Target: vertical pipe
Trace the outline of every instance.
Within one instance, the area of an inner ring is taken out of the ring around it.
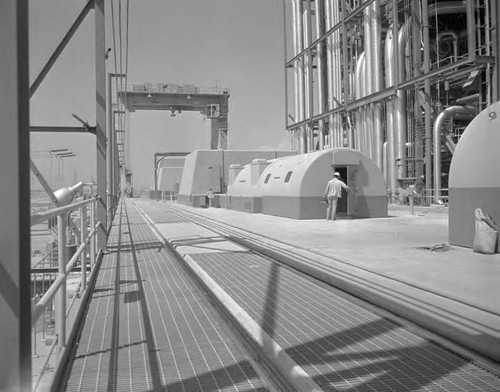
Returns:
[[[55,314],[56,322],[56,328],[58,339],[57,347],[59,356],[66,343],[66,278],[56,294],[56,310]],[[65,276],[66,272],[67,255],[66,244],[67,237],[66,236],[66,223],[68,215],[66,214],[62,214],[57,217],[58,227],[58,277]]]
[[[343,75],[342,74],[344,97],[344,108],[349,104],[351,80],[353,75],[349,70],[349,64],[348,43],[347,39],[348,35],[348,26],[345,21],[347,12],[346,8],[347,6],[345,1],[341,1],[341,8],[342,30],[342,39]],[[353,129],[351,120],[350,113],[346,113],[349,125],[348,129],[347,138],[347,147],[352,148],[354,147],[353,138]]]
[[[390,195],[396,191],[396,169],[394,157],[394,132],[393,109],[393,100],[386,101],[386,131],[387,151],[386,155],[387,167],[386,178]],[[395,45],[392,25],[387,32],[385,44],[385,76],[386,88],[393,87],[395,83],[394,56],[394,49]]]
[[[486,47],[486,56],[491,57],[491,40],[490,33],[491,29],[490,20],[490,7],[489,2],[485,1],[485,27],[486,43],[485,41]],[[492,92],[491,65],[488,61],[485,72],[486,76],[485,77],[487,82],[487,86],[486,99],[487,106],[490,106],[492,102],[491,100]],[[498,24],[498,19],[497,22]]]
[[[373,92],[378,92],[382,90],[382,72],[381,61],[382,63],[381,46],[380,0],[375,0],[371,6],[371,17],[372,51],[373,71],[372,86]],[[382,149],[383,137],[381,111],[381,103],[373,103],[373,127],[372,142],[373,158],[379,168],[383,169],[382,160]]]
[[[369,95],[373,93],[373,87],[372,83],[373,73],[373,43],[371,25],[371,13],[372,11],[371,6],[367,6],[363,12],[364,49],[366,54],[365,59],[364,84],[365,86],[365,95]],[[365,152],[368,157],[373,158],[372,147],[371,139],[372,141],[373,110],[373,106],[371,103],[370,105],[366,105],[364,109],[365,115],[364,124],[365,122],[364,136]]]
[[[365,54],[363,51],[358,57],[355,68],[355,98],[359,99],[363,96],[362,73],[363,66]],[[358,151],[362,151],[361,146],[361,129],[363,125],[362,122],[362,116],[361,109],[356,109],[355,119],[354,140],[354,148],[358,150]]]
[[[303,36],[303,42],[304,44],[303,49],[307,50],[303,58],[304,64],[304,91],[303,89],[304,97],[303,95],[304,103],[304,114],[303,119],[308,120],[310,116],[310,102],[309,98],[311,95],[311,91],[312,86],[310,83],[310,60],[308,48],[309,44],[309,34],[310,28],[309,23],[309,12],[310,0],[300,0],[302,1],[306,1],[307,7],[303,11],[302,16]],[[306,129],[306,139],[307,151],[309,151],[311,142],[310,140],[309,123],[303,127]]]
[[[406,133],[407,129],[406,112],[406,94],[404,90],[398,89],[394,101],[394,116],[395,138],[395,160],[397,163],[397,178],[406,178],[406,155],[405,151],[406,147]],[[408,39],[409,33],[412,23],[412,18],[408,18],[408,19],[398,33],[398,40],[397,44],[398,48],[398,57],[397,62],[398,66],[397,71],[397,84],[398,84],[404,81],[406,76],[405,67],[405,50]]]
[[[424,85],[425,107],[424,106],[425,116],[424,120],[425,128],[425,153],[424,157],[425,167],[425,185],[426,189],[430,189],[432,185],[432,157],[431,153],[432,149],[432,110],[430,98],[431,96],[431,89],[430,78],[425,78]],[[422,0],[422,18],[423,40],[423,48],[424,52],[423,61],[423,69],[425,75],[430,71],[430,54],[429,17],[428,0]]]
[[[80,240],[81,244],[85,243],[87,235],[87,226],[86,222],[87,216],[86,217],[87,206],[82,206],[80,209],[80,236],[81,236]],[[86,274],[87,247],[86,245],[85,248],[81,255],[81,287],[80,289],[83,294],[84,290],[85,292],[87,279]]]
[[[321,115],[325,110],[325,75],[324,48],[324,43],[323,41],[318,44],[316,49],[317,53],[316,57],[317,73],[318,104],[318,111]],[[318,38],[323,36],[325,31],[324,20],[324,9],[322,0],[316,0],[316,30]],[[319,150],[324,150],[324,120],[323,118],[318,121],[318,134]]]
[[[341,47],[340,30],[338,27],[333,33],[332,37],[333,41],[333,64],[332,71],[333,73],[332,77],[333,83],[333,101],[332,103],[334,108],[338,108],[342,99],[342,83],[341,76],[342,72],[341,67]],[[334,138],[334,147],[343,147],[343,132],[340,114],[336,113],[333,118]],[[332,9],[332,27],[338,25],[340,21],[340,0],[333,0]]]
[[[294,86],[294,122],[299,122],[299,76],[298,59],[293,64]],[[293,39],[293,56],[295,56],[299,53],[298,48],[298,37],[297,7],[298,7],[297,2],[298,0],[292,0],[292,9]],[[296,127],[292,131],[292,140],[293,148],[299,150],[299,153],[303,153],[300,146],[299,140],[299,131]]]
[[[326,48],[327,68],[326,72],[327,76],[327,93],[328,97],[327,100],[328,110],[333,109],[333,94],[334,96],[333,85],[333,38],[331,34],[326,38]],[[332,16],[333,0],[325,0],[325,4],[326,28],[327,31],[331,29],[333,25],[332,22]],[[330,149],[334,147],[333,138],[333,115],[329,115],[328,126],[328,144]]]
[[[368,107],[364,106],[360,108],[361,117],[360,138],[360,151],[367,155],[366,140],[366,136],[368,132],[367,115],[367,108]],[[363,52],[364,56],[360,56],[360,60],[361,64],[360,63],[361,70],[360,74],[361,78],[361,97],[367,96],[366,75],[366,57],[367,57],[365,52]]]
[[[466,0],[467,25],[467,31],[468,53],[469,61],[475,61],[476,57],[476,40],[475,19],[475,15],[474,0]]]
[[[285,86],[284,112],[285,116],[284,121],[284,129],[288,131],[288,108],[289,102],[288,91],[289,87],[288,78],[288,70],[286,65],[288,60],[287,41],[287,33],[286,2],[288,0],[282,0],[282,16],[283,38],[283,58],[284,64],[283,62],[285,72],[284,73],[284,88]],[[294,131],[289,131],[291,136]],[[291,144],[293,150],[293,141]]]
[[[304,84],[304,56],[301,56],[298,60],[298,114],[297,123],[304,120],[305,103]],[[303,18],[303,5],[302,0],[297,0],[296,15],[297,37],[297,54],[303,51],[304,47]],[[304,125],[299,128],[299,153],[307,153],[307,139]]]
[[[311,0],[307,0],[307,7],[304,13],[304,27],[305,31],[304,36],[304,46],[307,50],[306,67],[306,76],[305,81],[306,85],[305,108],[306,106],[305,116],[308,120],[307,129],[307,146],[308,151],[314,151],[314,131],[311,119],[313,115],[313,107],[314,103],[313,96],[313,63],[312,48],[310,47],[312,40],[312,19]]]

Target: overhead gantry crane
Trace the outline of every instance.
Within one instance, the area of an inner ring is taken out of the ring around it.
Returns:
[[[127,90],[119,93],[120,99],[130,113],[139,110],[161,110],[170,111],[172,117],[185,111],[195,111],[201,113],[211,120],[211,136],[210,149],[227,149],[228,117],[228,102],[230,94],[229,89],[216,87],[212,88],[203,88],[188,84],[159,83],[157,84],[146,83],[141,85],[133,85],[127,88]]]

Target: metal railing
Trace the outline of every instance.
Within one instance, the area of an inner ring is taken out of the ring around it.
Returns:
[[[99,229],[105,229],[100,222],[96,222],[96,204],[98,197],[93,198],[50,210],[45,212],[31,215],[31,226],[57,218],[57,268],[46,267],[40,268],[32,268],[32,281],[34,277],[34,289],[32,295],[32,309],[33,355],[34,391],[48,389],[53,381],[56,373],[60,367],[68,343],[67,334],[69,329],[71,336],[83,302],[82,299],[87,292],[88,276],[93,276],[99,251],[96,247],[96,234]],[[72,292],[72,301],[68,304],[68,278],[75,278],[70,282],[76,287]],[[39,357],[37,349],[37,341],[46,343],[43,355]],[[79,211],[79,229],[73,220],[71,214]],[[46,328],[46,312],[48,308],[50,319]],[[75,237],[75,243],[67,243],[70,237]],[[43,282],[41,290],[37,286],[37,282]],[[56,369],[56,372],[47,372],[47,369]],[[47,351],[47,344],[51,339],[51,344]],[[51,285],[45,290],[45,283]],[[75,302],[79,302],[79,306],[74,307]],[[77,262],[80,264],[76,273]],[[52,338],[47,340],[48,334]],[[39,321],[42,317],[41,327]]]
[[[449,205],[448,189],[446,188],[439,189],[437,193],[435,189],[425,189],[420,192],[416,192],[413,187],[409,187],[396,194],[389,195],[389,203],[395,205],[408,205],[410,214],[414,214],[416,206],[423,207],[439,206],[446,207]],[[435,202],[436,194],[440,195],[438,202]]]
[[[230,94],[230,88],[215,86],[217,87],[200,87],[189,84],[161,83],[146,83],[142,84],[132,84],[127,85],[127,92],[166,93],[186,94],[188,95],[193,94],[200,94],[221,95]]]

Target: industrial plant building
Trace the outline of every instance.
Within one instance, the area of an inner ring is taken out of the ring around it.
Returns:
[[[361,152],[373,160],[383,173],[391,200],[395,199],[417,180],[423,181],[428,201],[436,202],[447,196],[449,167],[456,146],[467,125],[474,117],[499,99],[498,62],[499,35],[496,29],[500,5],[494,0],[443,1],[439,0],[287,0],[283,2],[286,42],[287,128],[290,132],[293,147],[301,153],[334,148],[347,147]]]

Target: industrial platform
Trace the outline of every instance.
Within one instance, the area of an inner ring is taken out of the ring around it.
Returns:
[[[496,283],[500,266],[500,255],[476,255],[469,249],[447,246],[447,216],[445,210],[418,210],[413,216],[404,208],[391,209],[389,218],[357,220],[298,220],[212,208],[202,209],[142,199],[125,199],[117,213],[96,285],[65,384],[66,390],[250,391],[281,390],[336,391],[499,391],[500,387],[496,364],[500,339],[500,289]],[[234,230],[230,236],[194,224],[194,216],[222,223]],[[256,236],[270,249],[269,257],[241,245]],[[270,260],[279,253],[290,266]],[[182,213],[191,214],[192,221],[181,219]],[[247,343],[240,343],[238,336],[246,336]],[[249,344],[255,351],[244,351]],[[341,291],[324,282],[335,284]]]

